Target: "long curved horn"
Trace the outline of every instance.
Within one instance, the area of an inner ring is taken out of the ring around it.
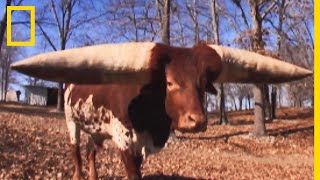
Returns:
[[[212,48],[218,53],[221,58],[222,64],[222,70],[217,78],[214,82],[224,82],[247,83],[279,83],[297,80],[311,75],[313,74],[312,71],[297,66],[280,60],[258,54],[258,53],[251,52],[244,50],[226,47],[215,45],[208,45]]]
[[[98,45],[52,52],[42,54],[31,57],[13,64],[11,67],[19,72],[39,78],[47,80],[60,82],[85,84],[118,83],[142,83],[148,81],[150,77],[150,70],[153,65],[152,58],[154,55],[154,48],[158,45],[155,43],[144,43],[132,43],[110,44]]]

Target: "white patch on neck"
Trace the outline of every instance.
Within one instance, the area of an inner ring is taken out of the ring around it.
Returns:
[[[110,128],[110,134],[112,137],[112,139],[120,150],[124,151],[128,149],[132,143],[132,139],[131,139],[129,130],[119,121],[119,119],[113,116],[114,117],[110,119],[109,130]]]
[[[152,137],[148,132],[136,133],[133,129],[133,152],[137,155],[142,155],[144,159],[150,154],[156,153],[160,151],[161,148],[156,147],[154,146]]]

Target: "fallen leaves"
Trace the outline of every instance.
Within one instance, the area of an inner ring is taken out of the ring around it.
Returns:
[[[232,125],[215,125],[217,118],[211,118],[206,132],[194,134],[176,132],[176,138],[172,138],[165,148],[157,154],[151,155],[143,162],[142,173],[145,179],[278,179],[313,179],[313,109],[295,109],[289,108],[278,111],[278,120],[267,123],[267,127],[269,136],[258,138],[248,135],[252,128],[253,114],[249,111],[229,113],[229,119]],[[68,150],[69,138],[66,128],[63,114],[55,112],[52,108],[48,108],[7,104],[0,104],[0,179],[68,179],[72,176],[73,164]],[[109,142],[111,148],[99,150],[97,157],[97,166],[100,179],[123,179],[125,175],[124,167],[114,146]],[[87,163],[85,153],[86,134],[82,134],[81,153],[83,160],[83,170],[87,179]]]

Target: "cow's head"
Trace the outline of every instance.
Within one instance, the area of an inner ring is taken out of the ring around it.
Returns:
[[[312,72],[303,68],[268,57],[247,51],[219,46],[203,44],[198,45],[192,48],[179,48],[153,43],[123,43],[121,44],[113,44],[92,46],[42,54],[18,62],[11,66],[15,69],[26,74],[47,80],[70,83],[83,84],[126,83],[138,83],[143,85],[152,82],[163,83],[166,89],[165,104],[167,113],[172,120],[172,127],[179,130],[188,131],[193,131],[205,129],[207,123],[204,113],[203,104],[204,92],[217,93],[211,83],[215,82],[262,83],[277,83],[295,80],[311,75]],[[159,79],[153,73],[163,76]]]
[[[172,120],[172,126],[174,129],[185,130],[198,130],[205,129],[206,125],[206,119],[204,113],[203,103],[204,95],[204,90],[197,76],[197,73],[194,62],[190,61],[192,60],[188,58],[186,59],[181,59],[179,62],[174,59],[167,65],[165,73],[166,77],[166,111]]]
[[[205,45],[198,45],[190,49],[183,48],[172,48],[169,50],[169,54],[171,61],[167,64],[165,72],[167,85],[166,108],[167,113],[173,119],[172,126],[174,128],[183,131],[196,131],[205,130],[207,126],[207,119],[205,115],[204,102],[205,92],[216,94],[217,92],[212,83],[219,73],[222,67],[220,58],[214,50]],[[211,62],[212,66],[211,70],[208,69],[209,65],[206,62]]]

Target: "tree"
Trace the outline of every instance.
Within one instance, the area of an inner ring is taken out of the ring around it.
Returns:
[[[256,136],[262,136],[266,134],[265,119],[265,110],[264,112],[265,104],[265,98],[264,100],[265,89],[264,84],[255,84],[253,89],[254,95],[255,106],[254,111],[255,117],[253,134]],[[249,2],[251,10],[251,14],[253,22],[253,27],[252,31],[253,35],[252,40],[252,49],[255,51],[261,52],[264,48],[264,43],[262,37],[262,21],[264,17],[261,14],[259,6],[259,2],[255,0],[249,0]]]
[[[9,83],[13,81],[11,74],[11,71],[10,66],[14,60],[18,50],[16,47],[10,47],[4,46],[4,48],[2,48],[0,59],[0,78],[1,76],[0,83],[0,90],[1,94],[0,96],[0,100],[6,100],[7,91],[9,87]]]
[[[0,100],[5,100],[10,81],[11,81],[11,76],[10,65],[13,61],[15,53],[16,53],[17,49],[13,47],[9,47],[2,45],[5,40],[5,35],[7,24],[7,6],[14,5],[20,5],[22,2],[22,0],[16,1],[10,0],[6,0],[4,13],[1,19],[0,26],[0,70],[1,74],[0,85],[0,92],[1,90]]]
[[[216,0],[211,0],[211,9],[212,23],[213,35],[215,44],[219,45],[220,44],[219,31],[219,22],[216,7],[217,7],[217,3]],[[220,119],[219,124],[224,124],[222,125],[228,124],[228,120],[227,115],[225,108],[225,101],[224,88],[223,83],[220,83]]]
[[[90,4],[91,3],[85,4],[85,1],[77,0],[65,0],[55,1],[51,0],[44,7],[40,13],[40,17],[37,17],[36,23],[38,28],[41,32],[43,36],[47,41],[52,49],[56,51],[58,50],[65,50],[68,42],[73,34],[75,34],[75,30],[89,22],[98,19],[106,13],[102,13],[97,15],[93,13],[94,9]],[[62,112],[63,108],[63,83],[58,83],[58,93],[57,110]],[[51,13],[51,17],[47,15],[48,8],[50,8]],[[58,35],[58,43],[54,40],[57,33]],[[56,28],[56,32],[52,35],[52,28]],[[89,15],[91,13],[94,15]],[[90,7],[92,8],[90,11]]]
[[[248,2],[251,10],[252,28],[250,25],[244,12],[244,8],[242,7],[241,0],[233,0],[233,3],[240,9],[242,20],[243,18],[244,23],[247,28],[247,32],[242,35],[250,40],[248,41],[250,49],[259,53],[266,54],[264,49],[265,43],[263,38],[265,31],[262,26],[265,19],[270,12],[276,5],[276,1],[266,0],[249,0]],[[265,84],[255,84],[253,89],[255,105],[254,112],[255,116],[254,129],[252,134],[256,136],[262,136],[266,134],[265,122],[266,112],[271,116],[270,109],[268,86]],[[239,39],[243,40],[245,38],[241,37]]]
[[[252,94],[250,93],[252,88],[250,85],[246,84],[236,84],[237,94],[239,102],[239,110],[243,110],[243,101],[246,99],[247,102],[248,100],[249,107],[250,109],[250,97],[252,97]],[[246,98],[247,96],[248,98],[247,100]]]
[[[96,38],[98,42],[106,42],[139,41],[153,41],[157,38],[161,38],[161,23],[163,12],[164,4],[162,0],[149,1],[123,0],[117,1],[106,1],[103,6],[103,11],[105,11],[106,15],[101,23],[94,26],[99,27],[99,34],[100,36]]]
[[[311,69],[313,69],[314,65],[314,42],[312,34],[314,12],[313,11],[313,1],[296,1],[298,2],[285,1],[283,7],[284,5],[284,16],[287,20],[283,22],[285,30],[284,39],[281,45],[282,45],[280,55],[292,63]],[[313,93],[314,85],[312,77],[296,82],[290,83],[290,87],[288,90],[293,102],[293,105],[298,106],[303,106],[304,104],[313,106],[314,102]],[[291,10],[295,8],[295,11]],[[297,13],[299,12],[305,12],[303,13]]]
[[[1,20],[0,29],[0,53],[1,51],[2,46],[4,39],[5,33],[7,25],[7,9],[6,7],[11,5],[12,0],[6,0],[5,9],[4,14]]]
[[[284,14],[285,10],[285,6],[286,0],[281,0],[279,4],[278,5],[278,13],[279,11],[278,19],[279,23],[278,24],[277,32],[278,36],[277,46],[278,51],[277,53],[277,57],[280,57],[280,53],[282,46],[281,42],[282,43],[284,38],[283,25]],[[276,103],[277,91],[277,87],[274,85],[272,85],[271,96],[271,119],[275,119],[276,117],[276,107],[277,107]]]
[[[170,45],[170,8],[171,0],[164,0],[163,11],[163,15],[161,21],[161,38],[163,43]]]
[[[193,26],[194,38],[194,43],[199,43],[200,39],[200,30],[198,18],[199,11],[198,13],[197,2],[199,1],[193,0],[192,3],[187,3],[186,6],[188,13],[188,14],[190,17],[192,21]]]
[[[17,2],[12,0],[6,0],[4,13],[1,20],[0,25],[0,53],[1,51],[2,45],[4,40],[7,24],[7,6],[10,6],[12,4],[16,6],[19,6],[22,2],[24,0],[18,0]]]
[[[271,15],[269,18],[265,18],[265,25],[269,27],[269,28],[265,30],[267,33],[275,36],[276,41],[269,38],[265,38],[265,42],[273,45],[276,42],[277,46],[273,48],[274,53],[270,53],[279,58],[309,69],[313,69],[313,56],[314,48],[313,37],[311,34],[313,26],[313,1],[294,1],[280,0],[276,2],[276,6],[271,11]],[[280,94],[282,89],[285,90],[285,94],[288,92],[293,105],[295,106],[313,104],[313,81],[312,77],[303,80],[289,83],[290,87],[278,85],[272,85],[273,93],[274,97],[278,91],[278,104],[281,106]],[[272,111],[275,116],[275,110]],[[279,89],[276,92],[275,88]],[[276,104],[271,106],[276,107]],[[275,22],[274,19],[278,19]],[[303,12],[305,13],[298,13]]]

